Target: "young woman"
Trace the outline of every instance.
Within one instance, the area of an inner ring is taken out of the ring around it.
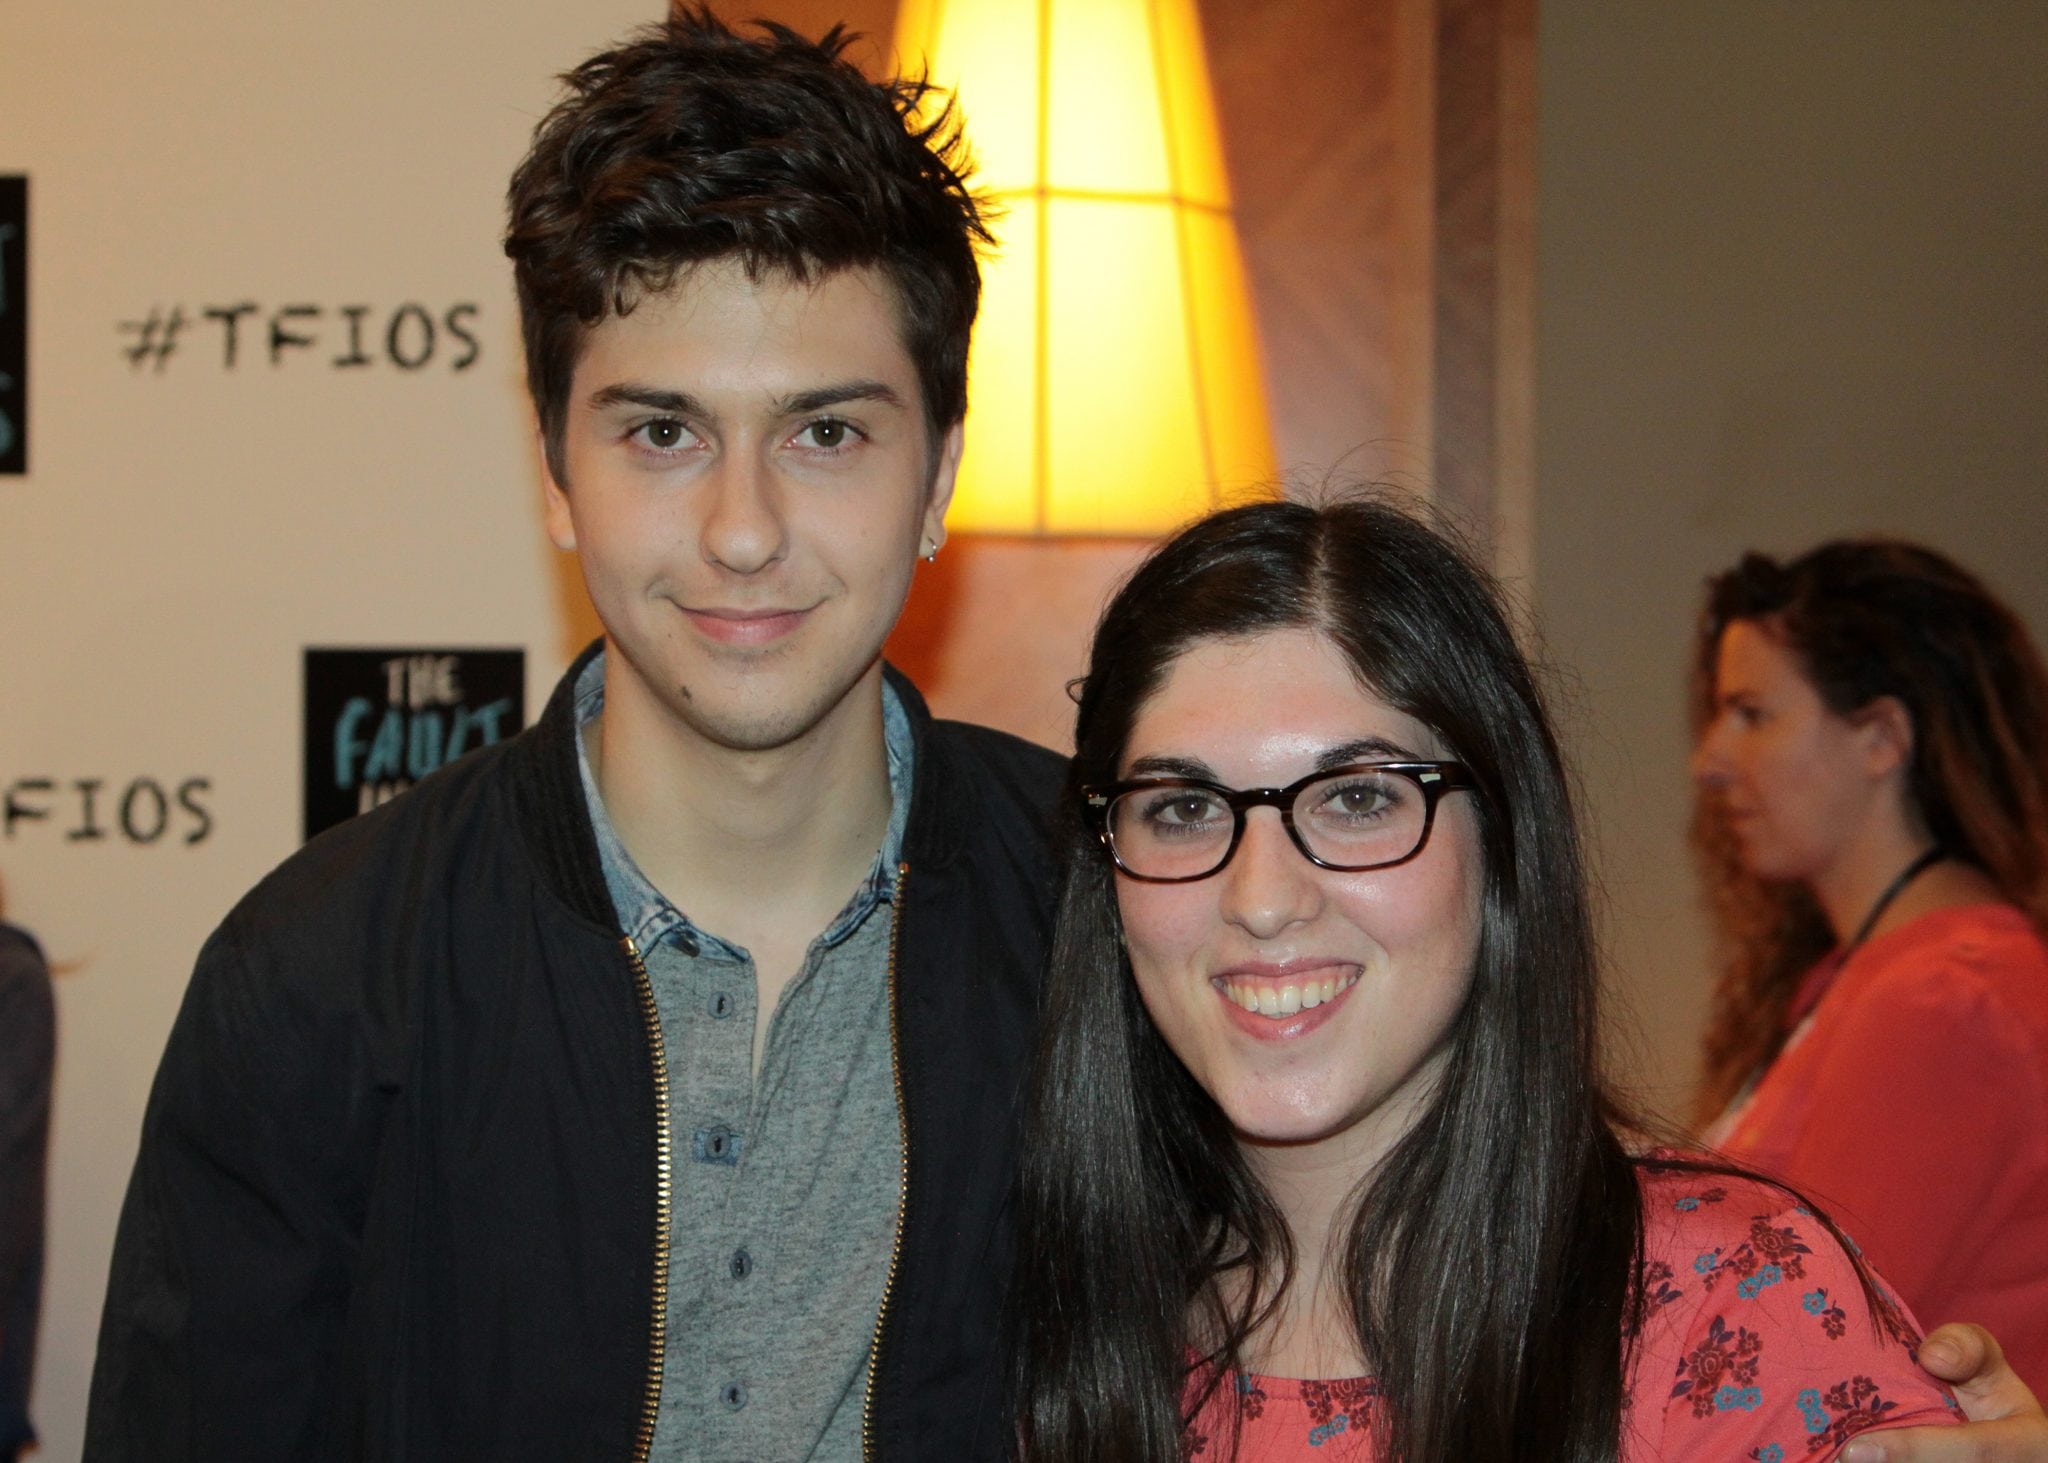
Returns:
[[[1946,1396],[1912,1364],[1910,1323],[1862,1273],[1827,1223],[1782,1189],[1670,1156],[1634,1158],[1617,1135],[1594,1069],[1595,953],[1567,778],[1536,689],[1489,584],[1439,536],[1391,508],[1354,500],[1321,508],[1271,502],[1226,512],[1186,530],[1141,567],[1104,614],[1080,696],[1070,829],[1043,1049],[1028,1124],[1017,1350],[1021,1457],[1031,1460],[1313,1459],[1827,1459],[1858,1433],[1950,1417]]]
[[[1867,540],[1830,543],[1784,565],[1754,554],[1711,582],[1697,660],[1699,833],[1728,953],[1708,1042],[1707,1136],[1735,1159],[1782,1175],[1828,1203],[1920,1315],[1934,1322],[1965,1314],[1997,1331],[2016,1370],[2037,1389],[2048,1384],[2048,946],[2048,674],[2021,624],[1977,580],[1937,553],[1905,543]]]

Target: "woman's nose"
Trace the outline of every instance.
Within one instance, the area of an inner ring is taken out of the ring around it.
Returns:
[[[1697,785],[1710,789],[1724,786],[1728,779],[1728,764],[1723,746],[1722,721],[1717,718],[1702,731],[1689,760],[1690,775]]]
[[[1323,896],[1317,870],[1292,842],[1275,808],[1252,808],[1247,815],[1244,832],[1231,859],[1218,876],[1225,881],[1221,902],[1222,916],[1259,940],[1273,938],[1294,924],[1314,917]]]

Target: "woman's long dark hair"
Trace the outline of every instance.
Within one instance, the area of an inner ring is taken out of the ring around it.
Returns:
[[[1694,729],[1703,731],[1714,711],[1716,666],[1722,634],[1736,620],[1758,623],[1793,653],[1826,708],[1845,717],[1888,695],[1903,704],[1915,731],[1909,785],[1915,811],[1945,851],[1978,867],[2048,937],[2048,672],[2020,620],[1979,581],[1940,553],[1908,542],[1873,538],[1829,542],[1785,564],[1755,553],[1711,580],[1697,639],[1693,678]],[[1704,1075],[1696,1116],[1709,1123],[1783,1043],[1786,1012],[1802,975],[1836,940],[1812,893],[1795,881],[1764,881],[1746,871],[1708,793],[1696,798],[1693,835],[1724,951],[1705,1048]]]
[[[1287,1226],[1242,1156],[1226,1120],[1158,1036],[1137,995],[1118,919],[1111,863],[1079,813],[1078,786],[1116,777],[1132,723],[1177,656],[1199,642],[1303,626],[1329,637],[1376,697],[1424,723],[1471,772],[1484,864],[1482,925],[1471,992],[1452,1030],[1444,1074],[1424,1113],[1363,1190],[1342,1259],[1357,1337],[1381,1391],[1384,1457],[1408,1460],[1613,1460],[1618,1454],[1624,1338],[1634,1327],[1642,1229],[1634,1167],[1614,1136],[1595,1068],[1596,953],[1568,778],[1536,686],[1490,580],[1440,533],[1383,502],[1352,498],[1317,506],[1277,501],[1228,510],[1186,529],[1137,569],[1103,615],[1081,691],[1064,835],[1067,847],[1042,1048],[1034,1072],[1027,1128],[1015,1343],[1020,1455],[1027,1460],[1178,1463],[1192,1357],[1210,1386],[1232,1369],[1294,1268]]]

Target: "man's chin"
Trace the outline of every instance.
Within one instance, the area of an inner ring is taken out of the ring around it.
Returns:
[[[726,697],[711,688],[687,689],[670,703],[670,710],[677,720],[705,742],[727,751],[746,753],[775,751],[798,744],[833,720],[853,695],[857,681],[834,694],[821,694],[815,686],[808,688],[812,694],[800,701],[778,701],[772,698]]]

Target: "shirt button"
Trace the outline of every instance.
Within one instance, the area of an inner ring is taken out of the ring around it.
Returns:
[[[745,1280],[753,1272],[753,1262],[747,1249],[739,1248],[733,1254],[730,1261],[730,1274],[734,1280]]]
[[[733,1013],[737,1003],[729,992],[720,991],[711,996],[708,1003],[709,1013],[713,1019],[720,1020],[728,1019]]]
[[[720,1391],[720,1399],[728,1409],[735,1412],[745,1407],[748,1400],[748,1391],[743,1383],[734,1382],[726,1384]]]
[[[692,1155],[699,1162],[736,1166],[740,1159],[742,1137],[724,1125],[695,1129],[692,1135]]]

